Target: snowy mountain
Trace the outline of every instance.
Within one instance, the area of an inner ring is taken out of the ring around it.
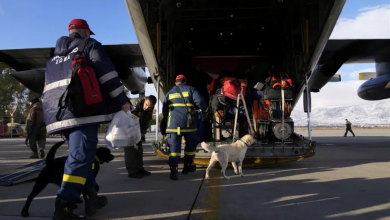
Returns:
[[[352,122],[353,126],[362,126],[366,127],[377,126],[390,126],[390,101],[377,101],[368,104],[352,106],[338,107],[334,107],[318,108],[312,109],[311,114],[311,126],[345,126],[345,118]],[[298,109],[292,112],[292,117],[296,126],[307,126],[307,113],[304,113],[302,110]]]

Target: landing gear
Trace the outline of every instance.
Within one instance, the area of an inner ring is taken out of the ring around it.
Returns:
[[[311,141],[311,130],[310,115],[311,107],[310,109],[311,99],[310,92],[308,84],[308,78],[306,74],[306,94],[303,95],[306,95],[307,112],[308,129],[309,140]]]

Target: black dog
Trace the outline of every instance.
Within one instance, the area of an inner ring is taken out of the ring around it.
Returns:
[[[62,142],[56,143],[50,150],[47,155],[46,160],[46,166],[40,173],[34,186],[32,191],[28,197],[26,202],[22,210],[21,214],[24,218],[29,216],[29,207],[33,199],[46,187],[48,183],[53,183],[61,187],[65,164],[68,157],[62,157],[54,159],[55,154],[57,150],[64,142],[63,140]],[[96,177],[98,173],[100,168],[100,164],[107,163],[113,160],[114,156],[112,155],[110,150],[106,148],[97,148],[96,153],[94,164],[94,176]],[[100,187],[96,183],[96,192],[98,192]],[[83,191],[83,193],[84,200],[87,197]],[[77,203],[83,203],[80,199]]]

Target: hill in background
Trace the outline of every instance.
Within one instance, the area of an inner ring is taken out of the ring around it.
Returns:
[[[390,101],[379,101],[377,102],[373,102],[369,104],[352,106],[340,107],[334,107],[318,108],[312,109],[311,114],[311,125],[314,127],[336,127],[345,126],[345,119],[351,121],[354,127],[390,127]],[[302,110],[293,111],[291,118],[294,120],[295,126],[307,126],[307,113],[302,112]]]

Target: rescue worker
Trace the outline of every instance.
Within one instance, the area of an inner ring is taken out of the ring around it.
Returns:
[[[355,136],[354,132],[353,132],[351,127],[352,123],[349,121],[347,120],[349,119],[345,119],[346,123],[346,131],[344,137],[346,137],[348,132],[348,131],[352,133],[353,135],[354,138]]]
[[[145,135],[149,126],[151,119],[152,121],[153,110],[155,105],[157,101],[156,97],[152,95],[144,98],[131,99],[131,101],[133,106],[136,108],[131,112],[139,118],[139,122],[142,136],[141,141],[134,146],[131,146],[124,148],[125,159],[125,163],[128,173],[128,177],[140,179],[144,176],[149,176],[151,173],[145,170],[143,166],[143,149],[142,142],[145,142]]]
[[[46,141],[46,132],[44,116],[43,112],[42,105],[38,97],[30,99],[29,103],[31,107],[27,116],[26,123],[27,140],[29,141],[29,145],[32,151],[30,158],[44,158],[45,154],[44,152]]]
[[[79,19],[74,19],[68,25],[69,36],[64,36],[58,39],[56,45],[54,52],[54,57],[47,62],[46,69],[45,85],[42,98],[46,127],[48,134],[55,134],[62,133],[68,139],[69,149],[69,156],[65,164],[63,180],[61,187],[58,192],[55,204],[54,220],[86,219],[86,217],[80,217],[72,213],[76,202],[80,197],[83,188],[88,198],[84,198],[85,202],[85,210],[86,216],[91,216],[95,215],[97,209],[104,208],[107,204],[107,198],[98,196],[95,190],[95,179],[92,165],[94,161],[98,140],[98,130],[99,124],[108,123],[112,120],[113,114],[121,110],[130,111],[130,104],[128,99],[124,92],[124,88],[113,65],[100,42],[90,37],[93,33],[90,29],[88,24],[85,20]],[[92,65],[99,83],[104,106],[106,108],[98,108],[98,115],[88,116],[75,118],[68,108],[64,109],[63,118],[58,122],[56,116],[60,109],[58,105],[60,97],[66,92],[71,78],[73,58],[80,43],[87,38],[84,49],[82,52],[85,57]]]
[[[197,133],[196,120],[199,118],[195,115],[193,115],[194,120],[190,120],[189,115],[195,110],[195,106],[202,110],[204,114],[207,110],[207,104],[196,88],[186,85],[186,78],[183,74],[176,77],[175,87],[168,92],[163,103],[163,115],[166,125],[166,130],[161,133],[167,133],[168,139],[170,174],[170,179],[174,180],[178,180],[178,165],[181,154],[181,149],[182,137],[184,137],[186,144],[184,154],[184,167],[181,174],[187,174],[196,170],[196,166],[192,163],[196,153],[196,149],[199,142],[199,137]],[[180,94],[181,90],[182,97]]]

